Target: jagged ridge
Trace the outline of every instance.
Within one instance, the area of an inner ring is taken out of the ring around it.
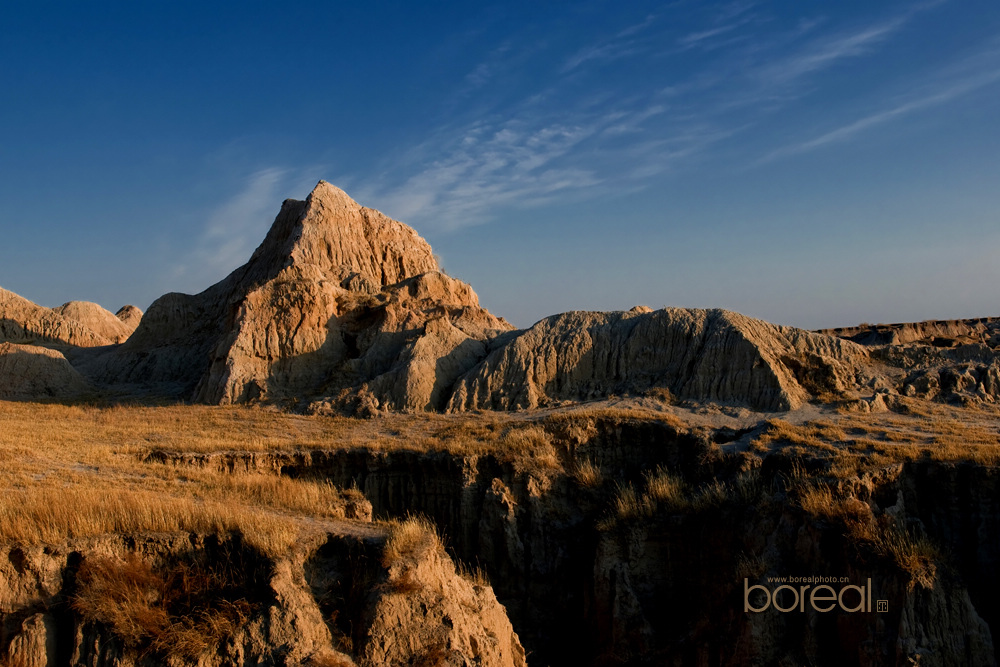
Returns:
[[[151,393],[213,404],[243,403],[264,400],[322,411],[524,409],[664,387],[680,398],[737,403],[763,410],[789,410],[818,392],[840,392],[855,385],[869,353],[863,347],[829,336],[776,326],[723,310],[664,309],[655,313],[643,308],[617,313],[566,313],[546,318],[525,331],[514,332],[508,323],[483,309],[471,287],[442,273],[429,244],[408,226],[360,205],[335,186],[321,180],[305,201],[286,200],[265,238],[246,264],[198,295],[168,294],[156,301],[124,344],[100,350],[68,352],[70,362],[93,384],[121,391]],[[93,304],[70,303],[59,309],[103,331],[106,336],[74,329],[70,320],[48,310],[42,333],[64,327],[63,340],[92,336],[100,345],[121,340],[122,320]]]
[[[460,380],[448,406],[453,411],[480,409],[529,409],[560,401],[575,401],[606,397],[610,393],[642,392],[654,387],[666,387],[675,395],[690,399],[740,403],[764,410],[787,410],[799,406],[809,395],[795,375],[810,363],[824,365],[834,378],[848,375],[852,366],[867,355],[861,347],[828,337],[773,325],[728,311],[667,308],[654,312],[638,307],[625,313],[573,312],[549,317],[494,350],[487,359]]]
[[[286,200],[267,236],[246,265],[198,295],[169,294],[154,302],[133,337],[120,349],[82,361],[81,369],[102,384],[142,383],[164,393],[211,403],[237,403],[261,399],[296,400],[320,396],[337,397],[343,389],[376,387],[382,405],[400,410],[439,409],[447,388],[469,363],[485,354],[484,342],[497,332],[512,328],[480,307],[472,288],[441,273],[429,245],[412,229],[356,202],[337,188],[321,180],[305,202]],[[459,358],[458,364],[438,361]]]

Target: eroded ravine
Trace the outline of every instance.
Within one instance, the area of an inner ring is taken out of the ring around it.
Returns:
[[[822,460],[775,453],[764,458],[716,446],[716,442],[741,435],[730,431],[686,431],[664,421],[596,419],[570,429],[547,423],[561,463],[550,469],[526,468],[491,455],[465,456],[441,452],[349,450],[264,454],[187,455],[182,463],[271,471],[289,476],[325,479],[340,487],[356,486],[372,504],[376,517],[427,516],[436,524],[454,556],[470,567],[483,567],[535,665],[608,664],[767,664],[788,655],[823,664],[898,664],[920,654],[923,664],[996,664],[991,631],[1000,620],[988,592],[995,589],[1000,558],[1000,498],[995,467],[925,460],[901,463],[839,479],[830,477]],[[751,585],[775,576],[833,576],[870,589],[889,604],[885,613],[746,613],[743,578]],[[620,508],[623,488],[648,494],[655,470],[685,487],[677,498],[664,497],[633,514]],[[809,510],[806,495],[818,488],[830,489],[835,502],[819,513]],[[580,473],[587,466],[600,471],[596,480]],[[928,557],[921,544],[937,550]]]

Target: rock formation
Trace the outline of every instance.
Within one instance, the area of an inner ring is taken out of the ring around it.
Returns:
[[[0,340],[62,347],[69,362],[95,386],[120,394],[148,394],[212,404],[263,402],[316,412],[519,410],[622,395],[667,394],[680,399],[729,403],[766,411],[791,410],[814,398],[842,401],[848,409],[887,405],[874,394],[937,397],[941,400],[996,401],[1000,393],[995,353],[1000,344],[1000,320],[990,318],[862,327],[812,332],[778,326],[727,311],[668,308],[654,312],[641,306],[626,312],[572,312],[551,316],[520,332],[482,308],[472,287],[441,272],[429,245],[412,228],[358,204],[339,189],[321,180],[305,201],[286,200],[267,235],[246,264],[198,295],[168,294],[155,301],[145,316],[129,305],[115,316],[95,304],[71,301],[53,312],[0,289]]]
[[[125,305],[115,313],[115,316],[126,325],[131,333],[137,328],[143,316],[141,309],[132,305]]]
[[[740,403],[764,410],[794,409],[811,395],[803,385],[811,382],[810,374],[803,369],[820,368],[827,390],[837,391],[854,382],[853,368],[868,356],[859,346],[829,337],[774,325],[727,311],[667,308],[656,312],[640,309],[618,313],[572,312],[546,318],[526,331],[497,344],[486,360],[460,379],[449,403],[449,410],[491,409],[500,410],[534,408],[555,402],[603,398],[613,393],[642,392],[653,387],[666,387],[675,395],[690,399]]]
[[[69,320],[79,323],[106,339],[115,344],[124,342],[136,328],[141,318],[141,311],[133,306],[125,306],[119,312],[125,315],[127,322],[94,302],[72,301],[52,310],[58,314]]]
[[[915,343],[930,345],[937,347],[953,347],[964,344],[983,344],[995,348],[1000,346],[1000,318],[987,317],[961,320],[940,320],[911,323],[881,324],[821,330],[817,333],[833,335],[867,345],[901,345]]]
[[[79,397],[89,389],[88,383],[70,364],[59,351],[37,346],[21,345],[10,343],[0,343],[0,399],[63,398]]]
[[[441,273],[428,244],[407,226],[357,204],[338,188],[321,181],[305,202],[286,200],[269,233],[248,263],[199,295],[167,294],[152,305],[130,340],[114,350],[72,359],[85,375],[102,385],[143,385],[154,392],[218,405],[264,400],[310,406],[313,411],[347,408],[365,411],[384,409],[408,411],[531,408],[567,400],[583,400],[663,386],[682,398],[733,402],[773,411],[796,407],[816,391],[836,391],[853,384],[856,366],[868,356],[864,348],[830,337],[776,326],[724,311],[634,309],[626,313],[568,313],[548,318],[520,333],[482,308],[470,286]]]
[[[68,346],[91,347],[108,345],[113,341],[90,328],[51,309],[40,306],[10,291],[0,288],[0,342],[28,343],[46,346]]]
[[[736,432],[692,430],[658,418],[570,408],[530,422],[561,450],[561,459],[590,463],[601,472],[585,483],[571,474],[574,467],[525,470],[489,455],[356,448],[324,452],[223,452],[156,458],[158,462],[220,470],[272,470],[294,478],[320,477],[335,485],[356,484],[372,505],[373,514],[402,520],[415,513],[430,518],[449,539],[449,554],[483,568],[529,654],[527,664],[556,665],[657,664],[780,665],[995,665],[994,635],[1000,616],[994,593],[1000,584],[1000,477],[995,466],[927,460],[873,464],[864,474],[830,478],[824,468],[804,473],[819,451],[833,459],[850,450],[833,440],[803,454],[776,450],[757,461],[723,443]],[[431,630],[410,641],[386,623],[384,636],[423,652],[435,644],[448,644],[447,614],[456,630],[466,627],[467,613],[478,607],[471,582],[435,583],[443,571],[427,554],[414,564],[390,566],[390,590],[374,607],[409,628],[422,604]],[[848,577],[852,584],[874,584],[875,598],[888,600],[888,613],[746,612],[742,606],[743,578],[767,585],[768,577],[817,572]],[[800,494],[828,486],[836,491],[828,504],[804,508]],[[681,486],[677,495],[649,493],[657,471]],[[631,512],[619,502],[625,489],[645,501]],[[934,545],[931,550],[916,545],[917,534]],[[400,591],[425,586],[407,597]],[[450,423],[475,423],[471,416]]]
[[[306,539],[292,552],[281,558],[265,557],[235,536],[186,533],[103,537],[46,547],[5,545],[0,551],[0,660],[6,665],[117,665],[124,667],[159,664],[229,667],[248,664],[321,665],[376,667],[381,665],[478,664],[499,667],[524,667],[524,652],[503,609],[488,586],[476,586],[462,578],[444,553],[425,554],[412,564],[415,574],[404,589],[394,591],[379,560],[380,539],[330,533],[326,540]],[[197,591],[200,582],[219,580],[222,571],[226,586]],[[162,593],[180,591],[171,608],[163,609]]]
[[[158,392],[210,403],[228,404],[257,400],[292,401],[325,396],[334,401],[347,389],[352,400],[360,393],[375,394],[378,405],[399,410],[438,409],[455,378],[485,354],[485,341],[512,327],[481,308],[471,287],[440,272],[429,245],[411,228],[357,204],[338,188],[321,181],[305,202],[287,199],[267,236],[246,265],[198,295],[168,294],[154,302],[131,338],[118,349],[80,360],[82,371],[104,384],[151,384]]]

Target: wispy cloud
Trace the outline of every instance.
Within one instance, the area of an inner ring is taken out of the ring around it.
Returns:
[[[466,128],[459,135],[459,140],[445,150],[439,158],[423,165],[418,172],[391,190],[387,197],[371,193],[389,213],[408,221],[419,221],[428,227],[451,229],[481,222],[492,208],[513,203],[528,205],[542,201],[558,192],[585,187],[596,183],[596,176],[589,170],[553,164],[562,156],[599,131],[598,124],[578,125],[555,123],[530,126],[523,121],[510,120],[498,124],[482,121]]]
[[[662,97],[679,102],[689,99],[688,108],[705,121],[715,123],[719,131],[741,127],[766,126],[776,113],[790,108],[803,98],[822,90],[822,75],[839,65],[857,67],[860,59],[874,57],[891,42],[916,15],[938,4],[941,0],[933,0],[927,3],[909,6],[896,14],[859,24],[847,29],[832,24],[826,17],[802,17],[795,25],[765,30],[774,20],[762,9],[751,12],[755,5],[736,5],[724,21],[716,15],[706,29],[689,33],[677,43],[700,47],[700,51],[723,49],[722,54],[687,79],[664,89]],[[737,26],[752,25],[754,30],[739,30],[740,35],[733,37]]]
[[[512,119],[485,119],[456,130],[442,131],[440,137],[454,137],[446,147],[434,141],[425,146],[427,156],[437,156],[405,167],[403,179],[397,182],[398,174],[386,173],[381,181],[359,190],[359,197],[374,202],[387,213],[423,229],[449,230],[485,222],[502,207],[530,207],[550,202],[556,197],[564,200],[594,196],[612,187],[617,190],[633,187],[652,175],[661,173],[719,138],[689,122],[679,123],[669,135],[650,134],[644,124],[666,113],[664,105],[643,107],[633,102],[604,113],[577,113],[569,118],[551,118],[538,113],[523,113]]]
[[[702,31],[691,33],[678,40],[678,44],[683,48],[691,48],[708,39],[731,32],[740,26],[740,23],[733,23]]]
[[[798,52],[761,68],[756,74],[767,85],[788,84],[816,71],[834,66],[841,61],[867,54],[876,46],[902,27],[911,18],[912,12],[874,25],[865,26],[859,29],[832,37],[826,37],[817,39]]]
[[[484,62],[472,69],[461,84],[470,94],[450,117],[415,145],[401,148],[383,166],[382,173],[357,188],[358,197],[421,229],[446,230],[482,223],[504,208],[523,207],[641,189],[665,173],[693,167],[713,157],[725,160],[726,168],[740,168],[756,158],[743,153],[737,136],[753,131],[755,144],[773,137],[766,161],[847,139],[872,127],[965,94],[961,84],[875,106],[878,111],[799,143],[783,147],[773,139],[788,134],[773,132],[776,116],[823,87],[823,74],[842,63],[856,67],[886,49],[916,15],[937,3],[911,5],[893,15],[846,26],[832,17],[807,17],[781,22],[757,2],[736,2],[720,8],[693,10],[676,26],[658,16],[648,16],[569,54],[538,46],[537,40],[507,36]],[[602,68],[585,66],[635,56],[610,79]],[[502,95],[496,95],[491,80],[500,71],[511,84]],[[526,89],[524,81],[542,82]],[[556,75],[546,80],[539,71]]]
[[[204,289],[247,261],[258,244],[262,241],[274,218],[283,199],[289,195],[288,186],[298,180],[290,169],[272,167],[258,171],[248,176],[239,190],[207,213],[204,231],[189,254],[172,268],[169,278],[181,288],[196,291]]]
[[[716,20],[720,22],[724,22],[732,20],[742,16],[760,3],[755,0],[738,0],[722,7],[717,14]]]
[[[845,142],[866,131],[916,112],[945,104],[981,89],[1000,80],[1000,62],[991,62],[981,71],[970,73],[956,80],[951,77],[940,77],[943,81],[935,89],[924,90],[922,94],[885,109],[866,115],[810,139],[780,147],[764,156],[757,163],[762,164],[793,155],[804,153],[836,143]]]
[[[611,61],[632,55],[638,50],[631,40],[621,41],[616,41],[590,46],[579,51],[568,59],[560,71],[563,73],[567,73],[579,67],[589,61]]]
[[[618,32],[615,36],[618,39],[629,37],[643,31],[650,26],[657,20],[657,16],[653,14],[649,14],[644,20],[626,27]]]
[[[493,78],[503,62],[504,57],[511,50],[511,46],[510,42],[505,42],[491,52],[486,60],[480,63],[470,72],[465,76],[465,81],[469,89],[474,89],[479,88],[485,85]]]
[[[640,52],[642,48],[637,36],[655,23],[658,18],[654,15],[649,15],[642,21],[629,26],[619,31],[611,38],[605,39],[581,49],[568,58],[563,65],[560,72],[564,74],[576,69],[590,61],[601,61],[606,62],[626,57]]]

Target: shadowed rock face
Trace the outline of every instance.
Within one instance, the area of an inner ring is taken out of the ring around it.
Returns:
[[[68,398],[77,397],[86,392],[89,388],[83,377],[76,371],[59,351],[35,346],[0,343],[0,399],[51,398]]]

